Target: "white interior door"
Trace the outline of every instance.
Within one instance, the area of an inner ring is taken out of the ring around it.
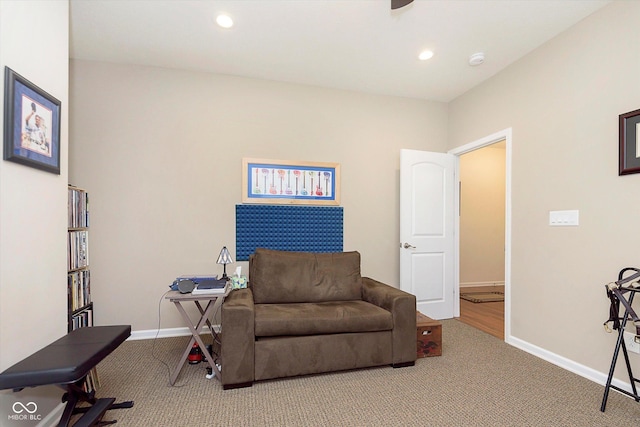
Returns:
[[[418,310],[429,317],[436,319],[453,318],[455,302],[455,243],[454,239],[455,221],[455,156],[451,154],[437,153],[402,149],[400,158],[400,288],[416,296]]]

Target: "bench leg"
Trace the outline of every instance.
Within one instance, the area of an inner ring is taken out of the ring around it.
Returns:
[[[74,384],[61,385],[59,386],[68,391],[63,395],[62,400],[66,405],[58,426],[59,427],[66,427],[70,426],[71,418],[73,415],[83,413],[84,415],[73,425],[79,427],[96,425],[96,421],[99,421],[107,410],[114,409],[124,409],[133,407],[133,401],[127,401],[114,404],[115,398],[106,398],[96,399],[93,392],[89,393],[85,392],[81,387],[76,384],[82,384],[82,381]],[[75,407],[79,402],[88,402],[92,406],[84,407]],[[115,423],[117,421],[100,422],[98,425]]]
[[[70,391],[64,394],[62,400],[63,402],[66,401],[66,405],[59,423],[57,427],[65,427],[70,425],[71,418],[74,413],[75,407],[80,400],[75,392]]]
[[[99,399],[82,415],[74,425],[74,427],[90,427],[96,425],[97,423],[102,424],[101,420],[104,415],[104,413],[108,410],[115,400],[114,398],[102,398],[104,399]],[[104,422],[110,424],[114,422]]]

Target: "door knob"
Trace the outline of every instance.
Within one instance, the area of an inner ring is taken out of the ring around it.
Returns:
[[[407,243],[404,243],[403,248],[408,249],[415,249],[416,247]]]

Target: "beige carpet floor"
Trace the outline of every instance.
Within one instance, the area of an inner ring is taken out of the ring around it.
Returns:
[[[615,427],[640,426],[640,404],[616,392],[611,392],[605,414],[599,411],[604,387],[528,354],[456,320],[443,321],[443,356],[418,359],[414,367],[396,369],[385,367],[260,382],[249,388],[224,391],[216,379],[206,380],[205,364],[185,365],[175,386],[168,385],[169,367],[173,368],[186,344],[187,337],[126,342],[99,365],[101,384],[98,396],[114,396],[119,400],[134,400],[136,405],[132,409],[108,411],[104,419],[118,419],[117,426],[353,426],[546,426]],[[165,364],[152,357],[152,349]]]

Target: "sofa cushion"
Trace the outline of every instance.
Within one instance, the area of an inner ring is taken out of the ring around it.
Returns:
[[[280,251],[258,248],[250,259],[250,284],[256,304],[273,303],[286,303],[361,300],[361,294],[362,282],[360,272],[360,254],[356,252],[322,253]]]
[[[330,302],[308,303],[270,304],[255,304],[255,337],[330,334],[341,333],[383,331],[393,329],[393,323],[392,316],[390,312],[367,302],[361,301],[332,301]]]

